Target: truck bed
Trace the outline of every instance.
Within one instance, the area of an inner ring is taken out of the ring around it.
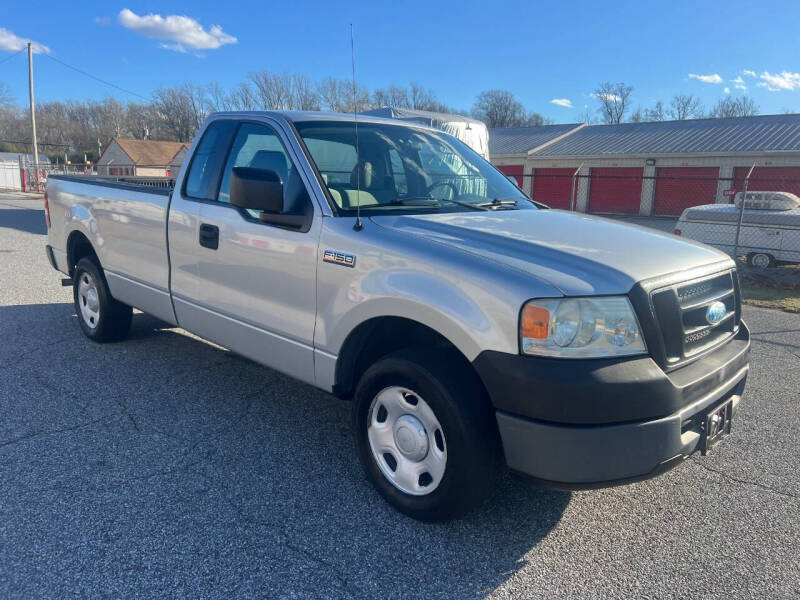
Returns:
[[[169,297],[169,263],[166,239],[168,210],[171,188],[155,185],[151,178],[122,180],[95,176],[67,176],[57,175],[49,178],[47,188],[51,219],[49,238],[55,260],[60,270],[67,272],[70,248],[84,236],[96,251],[109,285],[114,296],[168,321],[173,319]]]

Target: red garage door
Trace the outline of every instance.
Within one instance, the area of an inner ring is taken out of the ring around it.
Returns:
[[[665,168],[657,168],[657,176],[655,189],[654,210],[654,215],[680,215],[685,208],[706,204],[714,204],[716,196],[719,171],[719,167]]]
[[[553,208],[566,209],[570,209],[570,198],[572,191],[572,176],[575,170],[568,168],[537,168],[534,170],[533,189],[533,199],[538,202],[541,202]]]
[[[748,184],[748,190],[753,191],[784,191],[793,193],[800,196],[800,168],[796,167],[755,167]],[[737,192],[742,190],[744,179],[749,171],[750,167],[736,167],[734,171],[734,187]]]
[[[638,214],[640,205],[643,168],[592,168],[589,195],[589,211],[604,213],[629,213]]]
[[[521,189],[523,186],[523,179],[524,169],[523,165],[496,165],[497,169],[506,175],[515,177],[517,184]]]

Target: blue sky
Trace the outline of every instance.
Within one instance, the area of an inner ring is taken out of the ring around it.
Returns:
[[[415,81],[435,91],[439,99],[455,107],[470,108],[480,90],[508,88],[528,107],[560,122],[582,121],[585,105],[596,106],[589,94],[601,81],[623,81],[634,86],[634,104],[646,107],[677,92],[697,94],[709,107],[728,90],[732,95],[743,93],[736,85],[745,86],[764,114],[800,109],[800,55],[797,28],[800,18],[800,2],[618,2],[605,5],[589,2],[403,2],[215,2],[87,2],[60,4],[18,3],[0,16],[0,62],[9,57],[19,38],[28,38],[48,47],[51,56],[146,97],[158,86],[184,82],[204,84],[215,80],[229,88],[255,70],[302,72],[313,78],[350,77],[349,22],[355,25],[358,82],[370,88]],[[44,55],[35,57],[37,98],[41,100],[99,98],[112,95],[122,99],[139,99],[72,72]],[[27,75],[24,54],[0,63],[0,79],[21,102],[27,102]],[[184,15],[196,21],[161,21],[147,15]],[[573,108],[552,104],[553,99],[567,99]],[[173,39],[152,39],[153,34]]]

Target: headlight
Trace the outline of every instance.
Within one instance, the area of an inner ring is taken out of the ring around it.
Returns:
[[[623,296],[550,299],[533,300],[526,303],[521,313],[520,328],[521,350],[526,354],[570,358],[604,357],[643,354],[646,350],[637,318],[627,297]]]

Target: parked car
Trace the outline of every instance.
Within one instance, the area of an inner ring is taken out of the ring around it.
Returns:
[[[110,342],[123,339],[131,326],[132,306],[328,392],[352,399],[356,446],[368,478],[391,505],[414,518],[439,521],[465,513],[491,494],[506,466],[549,486],[568,488],[596,487],[652,477],[707,449],[729,432],[748,372],[749,331],[742,320],[736,266],[728,256],[708,246],[605,219],[545,209],[533,203],[499,171],[454,137],[425,126],[367,117],[302,112],[216,113],[203,124],[172,190],[84,177],[51,176],[46,200],[50,264],[69,277],[80,328],[91,341]]]
[[[739,255],[747,257],[748,263],[755,267],[764,268],[773,266],[777,263],[800,263],[800,198],[788,192],[771,192],[757,191],[747,193],[739,238]],[[696,206],[684,210],[676,225],[675,233],[714,246],[732,255],[735,251],[736,235],[741,209],[742,193],[738,192],[734,204],[715,204]]]

